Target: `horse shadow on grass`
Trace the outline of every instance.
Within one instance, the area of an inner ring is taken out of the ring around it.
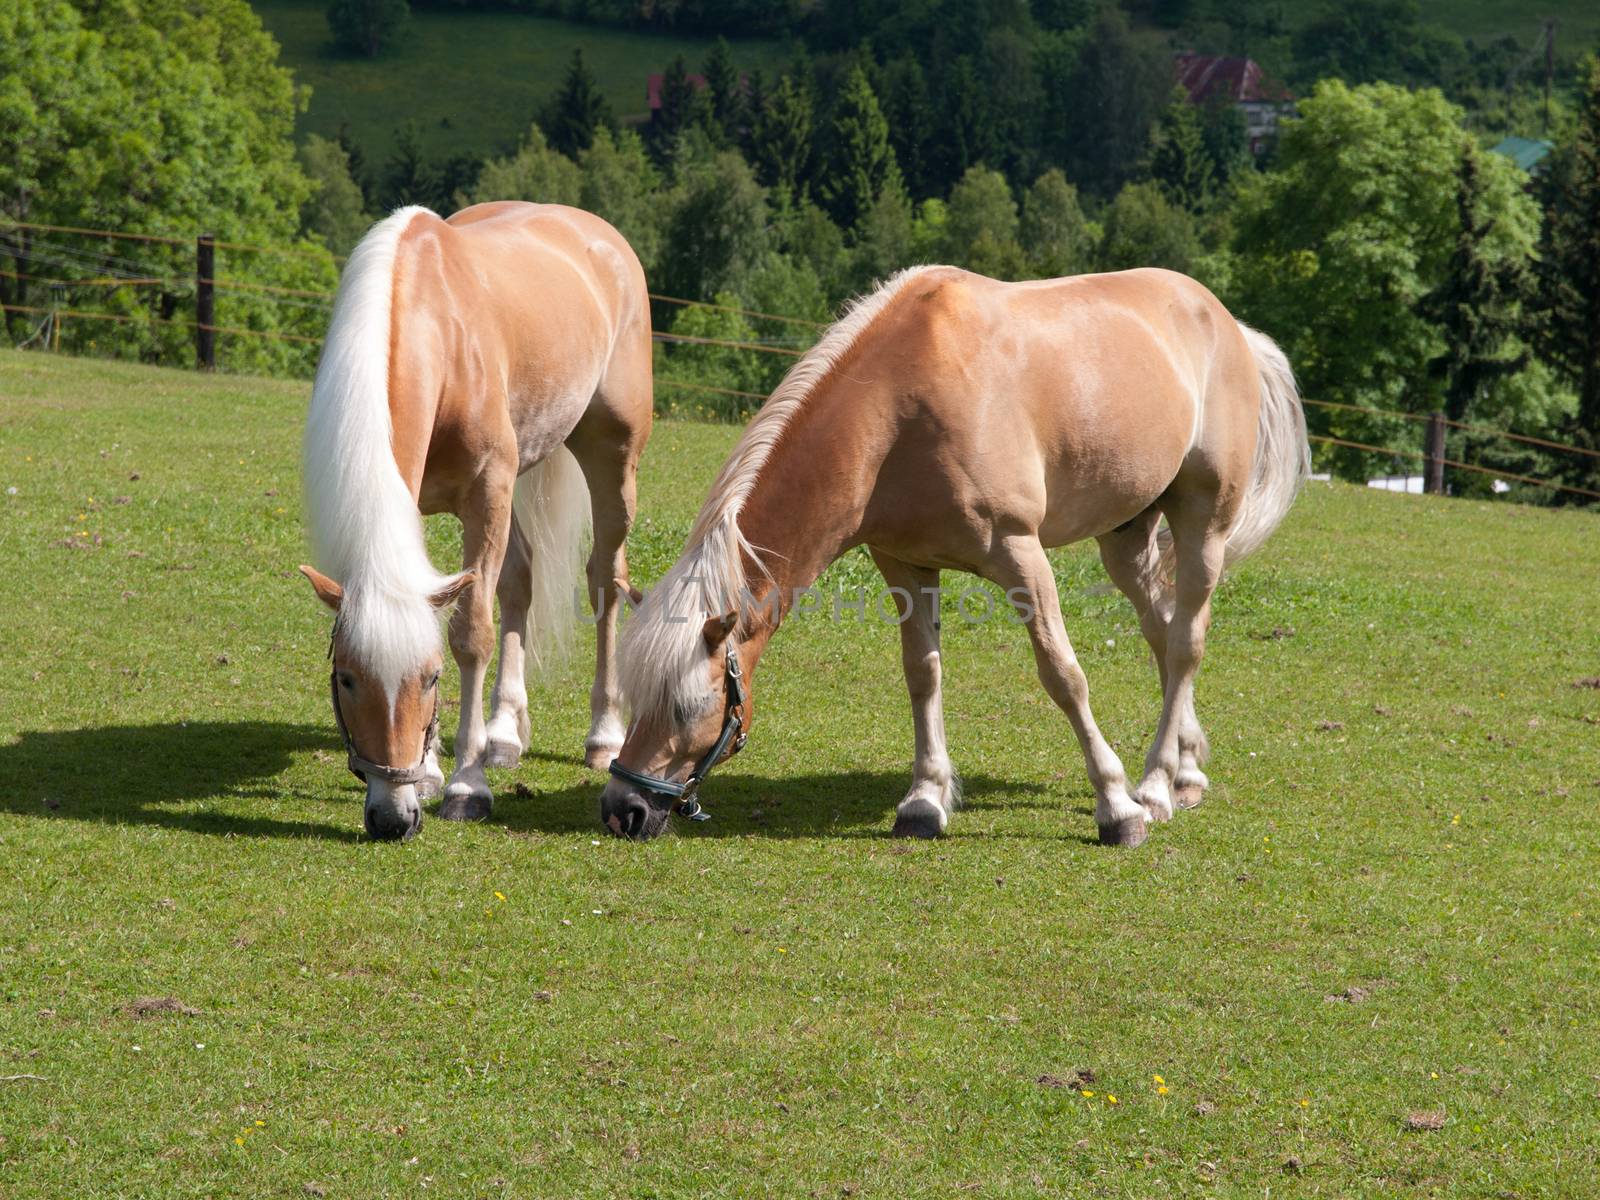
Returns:
[[[220,797],[263,801],[263,806],[283,798],[286,791],[278,779],[300,753],[320,748],[338,754],[339,744],[326,727],[277,723],[193,721],[184,723],[23,732],[10,745],[0,745],[0,777],[9,782],[0,792],[0,811],[47,819],[151,826],[217,836],[316,838],[353,842],[361,839],[360,820],[330,824],[314,820],[281,820],[268,816],[244,816],[198,803]]]
[[[712,819],[695,823],[674,815],[670,828],[675,835],[688,837],[819,838],[889,838],[895,809],[909,786],[909,772],[859,770],[772,777],[722,772],[704,785],[699,798]],[[496,790],[491,823],[518,832],[607,836],[600,822],[599,801],[605,778],[596,772],[587,783],[558,789],[535,790],[490,779]],[[985,810],[1038,810],[1039,836],[1059,837],[1072,831],[1060,797],[1048,785],[967,773],[963,776],[964,810],[955,816],[950,831],[960,834],[963,819]],[[532,754],[548,761],[568,762],[566,757]]]
[[[362,841],[359,785],[343,775],[338,739],[323,726],[261,722],[191,722],[20,733],[13,743],[0,746],[0,811],[41,819],[149,826],[212,836]],[[772,777],[728,771],[707,782],[701,798],[712,820],[692,823],[676,816],[671,827],[678,836],[775,838],[888,837],[894,810],[908,786],[909,772],[901,771],[848,771]],[[523,833],[605,836],[598,815],[604,775],[585,772],[582,781],[559,788],[532,788],[508,772],[490,774],[496,797],[490,824]],[[299,755],[326,750],[329,770],[351,785],[334,800],[351,808],[334,822],[238,814],[206,801],[258,800],[265,811],[291,794],[280,779]],[[966,816],[988,810],[1036,810],[1039,837],[1060,838],[1074,832],[1056,788],[1044,784],[969,773],[963,777]],[[579,768],[571,757],[531,751],[529,758]],[[436,821],[437,801],[427,804],[428,825]],[[958,813],[951,831],[960,834],[964,820]]]

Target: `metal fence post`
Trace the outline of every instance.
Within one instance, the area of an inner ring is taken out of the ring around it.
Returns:
[[[196,343],[197,367],[202,370],[212,370],[216,367],[215,346],[214,288],[215,270],[215,235],[203,234],[197,238],[196,297]]]
[[[1424,453],[1425,457],[1424,490],[1427,494],[1445,495],[1444,474],[1445,442],[1445,419],[1443,413],[1435,411],[1429,415],[1426,431]]]

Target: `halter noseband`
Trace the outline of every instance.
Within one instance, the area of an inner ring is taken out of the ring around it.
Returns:
[[[424,737],[422,756],[413,767],[396,767],[375,763],[359,755],[342,714],[339,695],[338,672],[336,666],[330,669],[330,687],[332,706],[336,721],[347,755],[347,765],[352,774],[365,783],[370,775],[394,785],[414,785],[427,779],[425,768],[427,756],[437,737],[439,714],[438,690],[435,685],[433,712]],[[337,620],[329,641],[328,658],[332,663],[334,643],[337,633]]]
[[[730,758],[742,749],[747,738],[742,713],[746,698],[742,673],[733,642],[729,639],[725,649],[726,696],[724,721],[718,738],[714,744],[696,763],[688,777],[680,782],[631,770],[614,758],[609,767],[609,774],[640,789],[676,802],[673,807],[680,815],[695,821],[710,820],[710,815],[700,806],[696,793],[701,782],[725,756]]]

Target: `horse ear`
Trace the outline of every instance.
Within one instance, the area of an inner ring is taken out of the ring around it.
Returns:
[[[452,577],[439,589],[432,594],[429,599],[430,603],[435,610],[443,609],[454,603],[463,591],[478,578],[475,570],[465,570]]]
[[[317,596],[327,607],[336,612],[339,610],[343,597],[343,591],[341,585],[308,565],[301,565],[298,569],[309,581]]]
[[[715,651],[725,642],[732,632],[737,622],[737,611],[731,611],[721,616],[713,616],[707,619],[703,627],[702,635],[708,650]]]
[[[614,585],[628,596],[635,608],[642,604],[645,598],[644,593],[625,579],[618,578],[614,580]]]

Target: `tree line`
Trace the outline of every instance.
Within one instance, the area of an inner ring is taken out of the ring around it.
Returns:
[[[1473,60],[1418,40],[1394,63],[1343,36],[1334,17],[1288,39],[1291,56],[1316,50],[1343,71],[1312,83],[1266,153],[1252,155],[1236,108],[1193,104],[1174,88],[1170,51],[1135,33],[1130,15],[1268,47],[1279,33],[1215,15],[1234,6],[1148,2],[1121,7],[1068,0],[890,0],[811,6],[789,67],[772,77],[740,73],[723,41],[701,63],[666,63],[659,109],[642,129],[621,125],[579,54],[518,145],[490,158],[429,158],[404,128],[389,159],[370,163],[351,138],[291,140],[301,95],[243,0],[217,0],[200,14],[178,0],[130,0],[131,22],[57,0],[19,0],[0,35],[0,102],[15,119],[0,123],[0,210],[22,221],[149,230],[215,229],[224,239],[301,246],[307,256],[260,262],[265,282],[331,285],[331,251],[346,251],[376,213],[413,201],[447,212],[475,200],[517,198],[577,204],[610,219],[636,247],[658,293],[825,322],[844,299],[905,264],[940,260],[1008,279],[1156,265],[1189,272],[1286,346],[1308,396],[1353,407],[1311,410],[1314,429],[1364,444],[1416,447],[1415,425],[1377,412],[1443,409],[1457,419],[1595,445],[1600,424],[1600,69],[1592,58],[1566,70],[1558,88],[1554,152],[1536,180],[1483,146],[1496,139],[1469,88],[1419,87],[1406,71],[1470,69]],[[737,419],[775,383],[789,359],[757,350],[693,345],[659,349],[662,407]],[[804,326],[715,309],[661,306],[657,328],[726,341],[799,349],[811,336]],[[1451,454],[1526,474],[1594,481],[1582,465],[1457,434]],[[75,333],[79,347],[171,360],[186,333],[154,322]],[[318,313],[225,293],[218,324],[315,329]],[[315,348],[265,343],[229,358],[240,369],[307,371]],[[106,298],[131,315],[173,313],[185,293],[127,289]],[[1353,9],[1412,32],[1409,0],[1359,0]],[[1321,462],[1354,476],[1374,465],[1366,453],[1319,449]],[[0,246],[18,265],[29,261],[15,231]],[[26,281],[0,276],[0,296],[28,296]],[[7,314],[13,341],[26,334],[26,318]]]

